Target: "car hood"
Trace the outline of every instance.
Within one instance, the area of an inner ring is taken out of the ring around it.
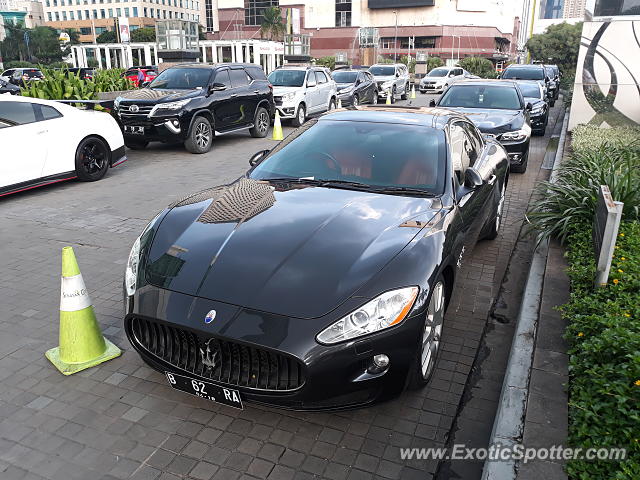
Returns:
[[[375,82],[380,83],[380,82],[395,81],[397,77],[394,76],[396,75],[393,75],[389,76],[374,76],[374,78]]]
[[[348,82],[346,83],[336,83],[337,87],[338,90],[353,87],[355,84],[352,82]]]
[[[484,133],[497,134],[520,129],[524,123],[524,116],[521,111],[492,109],[479,109],[469,108],[447,107],[445,108],[463,113]]]
[[[163,219],[155,234],[145,265],[145,276],[148,283],[174,291],[262,311],[300,318],[315,318],[327,314],[350,297],[386,265],[419,233],[420,229],[400,227],[404,220],[418,218],[426,223],[440,210],[440,200],[436,198],[407,197],[302,185],[273,187],[264,182],[243,178],[234,183],[202,192],[177,204]]]
[[[539,106],[542,106],[545,102],[539,98],[535,97],[524,97],[525,101],[525,103],[531,103],[534,109],[535,108]]]
[[[295,93],[299,91],[302,87],[298,87],[278,86],[274,86],[273,89],[273,95],[276,96],[281,96],[285,95],[289,93]]]
[[[438,83],[445,83],[448,77],[432,77],[426,76],[421,79],[421,83],[424,83],[428,81],[432,81]]]
[[[200,96],[202,93],[202,89],[175,90],[142,88],[143,89],[132,90],[124,93],[120,96],[121,100],[134,100],[151,101],[155,102],[160,101],[175,101]]]

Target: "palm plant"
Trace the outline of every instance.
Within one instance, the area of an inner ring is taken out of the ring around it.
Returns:
[[[283,22],[281,9],[277,7],[268,7],[263,10],[263,20],[260,29],[260,34],[261,38],[267,37],[271,40],[279,40],[286,31],[286,26]]]

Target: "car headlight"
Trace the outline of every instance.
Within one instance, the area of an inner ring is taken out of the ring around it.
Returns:
[[[339,90],[338,91],[339,94],[343,94],[348,93],[352,90],[353,90],[353,86],[348,86],[350,87],[343,88]]]
[[[386,90],[387,89],[391,89],[393,85],[393,81],[387,81],[382,84],[382,88]]]
[[[282,101],[284,102],[288,102],[293,100],[295,96],[295,93],[291,92],[291,93],[284,94],[282,97]]]
[[[531,128],[526,125],[521,129],[516,131],[503,133],[500,137],[500,141],[520,141],[525,139],[531,135]]]
[[[406,317],[413,305],[419,291],[418,287],[412,286],[385,292],[331,325],[317,335],[317,341],[324,344],[332,344],[362,336],[392,327],[402,322]]]
[[[114,109],[118,110],[121,101],[122,99],[122,97],[118,96],[114,101]]]
[[[138,237],[135,241],[130,252],[127,263],[125,273],[125,286],[128,297],[135,293],[137,286],[138,269],[140,260],[140,249],[141,237]]]
[[[538,107],[537,107],[531,110],[530,114],[535,116],[536,115],[542,114],[544,110],[544,107],[542,106]]]
[[[173,101],[175,102],[162,103],[155,105],[152,109],[149,115],[153,116],[158,110],[171,111],[179,110],[187,104],[191,99],[183,99],[185,100]]]

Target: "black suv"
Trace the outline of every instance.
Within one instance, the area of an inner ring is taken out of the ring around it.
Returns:
[[[128,92],[114,101],[114,113],[122,128],[126,144],[129,148],[138,149],[144,148],[150,141],[173,142],[183,142],[187,150],[193,153],[206,153],[211,149],[214,136],[241,130],[248,129],[253,137],[263,137],[267,135],[271,116],[275,111],[272,88],[260,66],[253,64],[224,63],[215,65],[197,64],[187,64],[175,66],[164,70],[145,88]]]

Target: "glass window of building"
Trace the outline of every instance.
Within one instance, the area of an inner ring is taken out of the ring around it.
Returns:
[[[133,14],[133,17],[138,17],[138,9],[137,7],[133,7],[132,10]]]
[[[272,7],[279,7],[279,0],[244,0],[245,21],[245,25],[256,26],[260,26],[262,23],[264,18],[263,14],[265,9]]]
[[[351,0],[335,0],[335,27],[346,27],[351,26],[352,4]]]
[[[127,7],[128,8],[124,8],[125,17],[129,17],[130,15],[130,9]]]
[[[47,13],[48,19],[48,21],[52,21],[52,16],[51,12],[49,12]]]

